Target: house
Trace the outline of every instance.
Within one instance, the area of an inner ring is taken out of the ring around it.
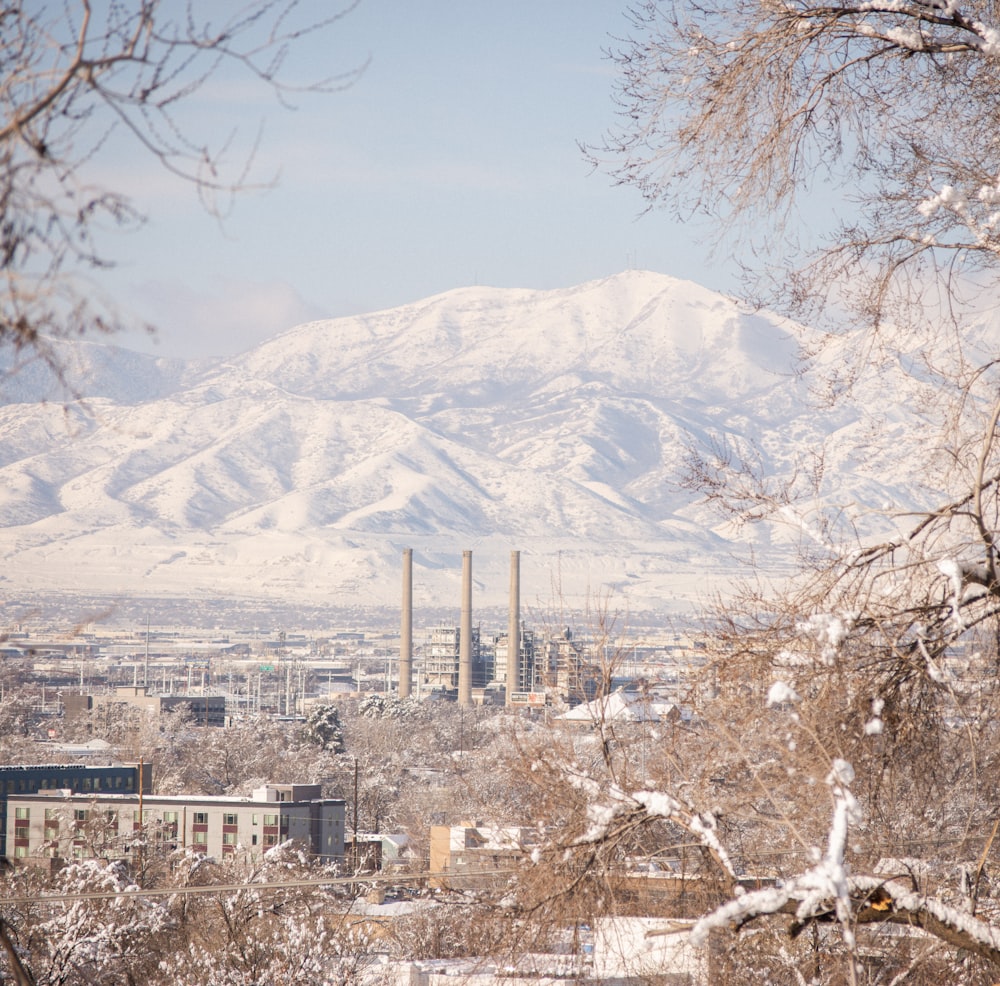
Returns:
[[[408,853],[409,837],[403,833],[388,834],[360,832],[345,838],[345,861],[354,871],[380,871],[405,867],[410,862]]]
[[[593,930],[576,928],[577,949],[556,946],[552,952],[539,953],[521,952],[513,962],[500,963],[485,957],[415,960],[387,963],[380,981],[399,986],[570,986],[647,986],[653,982],[667,986],[705,986],[719,980],[711,949],[694,947],[689,940],[690,922],[673,922],[660,918],[607,917],[596,919]]]
[[[599,722],[660,722],[661,718],[655,703],[648,697],[636,692],[629,692],[619,689],[609,694],[601,696],[589,702],[578,705],[561,715],[554,717],[557,723],[572,726],[592,726]]]

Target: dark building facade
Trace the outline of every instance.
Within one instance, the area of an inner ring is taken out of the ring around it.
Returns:
[[[8,795],[35,794],[43,790],[67,790],[77,794],[127,794],[150,793],[152,785],[152,764],[122,764],[110,766],[99,766],[58,764],[21,766],[0,764],[0,857],[7,859],[7,847],[6,843]]]

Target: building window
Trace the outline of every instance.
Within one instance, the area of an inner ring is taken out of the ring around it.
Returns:
[[[25,846],[15,846],[14,855],[19,858],[27,857],[28,853],[28,848]]]
[[[259,818],[258,814],[254,813],[253,815],[252,813],[252,825],[256,826],[259,822]]]
[[[208,824],[208,812],[193,812],[193,824]]]
[[[175,811],[165,811],[162,816],[164,823],[176,823],[178,820],[178,813]]]
[[[223,832],[223,845],[228,845],[235,846],[237,843],[237,833],[231,832]]]
[[[15,819],[30,819],[30,807],[18,806],[15,811]]]
[[[86,821],[87,817],[87,809],[74,809],[74,819],[77,821]]]
[[[279,816],[276,814],[265,814],[263,817],[263,822],[264,826],[277,826],[278,824]]]
[[[44,817],[46,821],[59,819],[59,809],[46,808],[44,812]]]
[[[223,825],[237,825],[237,814],[233,813],[227,813],[223,815]]]
[[[194,832],[192,840],[194,844],[207,844],[207,832]]]

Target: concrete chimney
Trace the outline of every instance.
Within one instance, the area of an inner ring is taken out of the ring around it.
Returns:
[[[520,691],[522,686],[520,678],[520,606],[519,602],[520,588],[520,551],[512,551],[510,561],[510,589],[507,646],[506,692],[505,703],[511,705],[514,693]]]
[[[458,705],[471,708],[472,704],[472,579],[471,568],[472,552],[466,549],[463,553],[461,618],[460,625],[458,690]]]
[[[405,548],[403,554],[401,632],[400,647],[398,695],[400,699],[410,698],[412,690],[412,548]]]

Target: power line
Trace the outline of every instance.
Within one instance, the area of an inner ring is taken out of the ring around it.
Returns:
[[[457,872],[453,871],[427,872],[416,874],[374,875],[376,874],[276,882],[150,888],[131,887],[120,891],[84,891],[46,895],[16,896],[0,898],[0,906],[18,904],[55,903],[63,901],[74,901],[143,898],[229,893],[246,891],[328,887],[355,884],[386,884],[397,885],[420,882],[431,879],[446,880],[450,882],[475,877],[510,875],[516,871],[512,869],[492,869],[484,871]]]

